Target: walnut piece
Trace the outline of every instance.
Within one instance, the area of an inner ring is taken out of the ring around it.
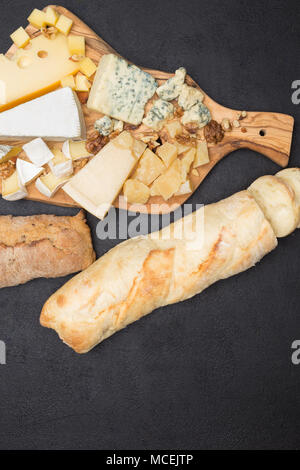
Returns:
[[[53,26],[49,27],[42,27],[41,30],[42,35],[48,39],[52,39],[51,40],[55,39],[58,32],[57,28]]]
[[[86,148],[88,152],[95,155],[96,154],[109,142],[109,137],[100,135],[97,131],[96,131],[91,134],[88,137],[86,144]]]
[[[222,140],[224,136],[224,132],[221,125],[217,122],[215,120],[211,120],[204,128],[204,136],[207,142],[216,144]]]
[[[15,163],[12,161],[10,160],[6,162],[1,164],[0,165],[0,177],[1,179],[5,179],[12,175],[14,173],[15,169]]]

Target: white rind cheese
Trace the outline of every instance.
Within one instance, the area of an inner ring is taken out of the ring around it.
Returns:
[[[186,73],[186,69],[182,67],[180,67],[175,73],[174,77],[172,77],[165,82],[167,83],[165,83],[159,87],[158,88],[156,92],[157,94],[162,100],[169,101],[176,99],[179,95],[180,93],[185,80]]]
[[[147,114],[145,118],[143,119],[143,123],[147,126],[157,131],[161,129],[166,119],[170,119],[173,115],[174,107],[171,103],[160,99],[158,99],[154,104]]]
[[[24,145],[23,148],[24,151],[33,164],[40,167],[48,163],[54,156],[53,154],[42,138],[39,137]]]
[[[35,166],[35,165],[22,159],[18,158],[16,162],[16,168],[19,180],[21,185],[24,186],[30,183],[36,178],[41,175],[41,174],[44,170],[44,168]]]
[[[24,198],[28,195],[26,188],[20,183],[17,171],[15,171],[12,175],[7,178],[2,180],[2,198],[8,201],[16,201]]]
[[[64,140],[68,138],[81,140],[85,138],[86,134],[84,119],[80,103],[75,92],[67,86],[15,107],[7,111],[0,113],[0,138],[8,140],[33,138],[41,136],[47,140]]]
[[[88,158],[92,156],[92,154],[87,151],[86,146],[86,141],[74,141],[68,140],[66,141],[65,141],[62,147],[62,151],[64,155],[68,158],[72,158],[72,160],[79,160],[84,158]]]
[[[89,96],[87,104],[87,108],[97,111],[114,118],[134,125],[139,125],[143,119],[145,105],[154,94],[157,88],[157,84],[154,78],[134,65],[128,63],[123,59],[113,54],[106,54],[100,61]]]
[[[60,149],[56,148],[54,149],[53,150],[54,157],[48,164],[50,169],[57,178],[62,178],[70,176],[73,172],[73,163],[72,158],[66,156]]]
[[[68,180],[68,178],[57,178],[54,174],[50,172],[44,176],[42,176],[36,180],[35,185],[38,190],[44,195],[47,197],[51,198]]]
[[[97,217],[103,219],[114,201],[146,148],[146,144],[133,138],[129,132],[124,131],[109,143],[83,168],[75,175],[70,180],[63,188],[64,191],[85,209]]]

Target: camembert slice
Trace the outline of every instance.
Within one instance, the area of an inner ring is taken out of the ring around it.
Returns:
[[[43,194],[48,197],[52,197],[68,180],[67,176],[63,178],[58,178],[51,172],[49,172],[49,173],[45,175],[38,178],[35,183],[36,188]]]
[[[22,199],[27,196],[27,191],[24,186],[22,186],[19,180],[17,171],[15,171],[12,175],[7,178],[2,180],[2,196],[5,200],[12,201],[16,201]]]
[[[146,148],[146,144],[133,138],[128,131],[124,131],[118,136],[112,140],[82,169],[63,187],[64,191],[84,208],[97,217],[103,219],[121,190],[123,185],[131,173]]]
[[[84,139],[86,134],[85,124],[82,110],[76,94],[71,88],[65,87],[54,91],[45,95],[6,111],[0,113],[0,139],[5,140],[26,139],[41,136],[47,140],[64,140],[67,138],[78,140]]]
[[[24,186],[31,183],[36,178],[41,175],[44,170],[44,168],[42,167],[38,167],[31,163],[26,161],[19,158],[18,158],[16,162],[16,168],[20,184]]]

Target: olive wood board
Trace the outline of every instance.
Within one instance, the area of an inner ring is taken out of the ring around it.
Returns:
[[[233,128],[230,132],[226,132],[222,141],[217,144],[209,144],[209,150],[210,162],[197,168],[198,177],[190,173],[190,179],[194,192],[210,171],[221,159],[233,151],[242,148],[248,148],[269,158],[282,167],[288,166],[293,130],[294,120],[292,116],[279,113],[247,111],[247,115],[241,122],[240,127]],[[77,17],[64,7],[51,5],[58,13],[66,15],[73,20],[72,33],[84,36],[86,40],[86,55],[98,63],[102,56],[109,53],[119,54],[115,51],[91,29]],[[167,201],[157,196],[151,197],[145,205],[134,204],[128,204],[122,195],[117,198],[114,204],[117,207],[135,212],[154,213],[168,213],[174,210],[186,201],[192,194],[188,193],[180,196],[173,196]],[[39,192],[33,183],[28,186],[28,199],[56,205],[77,207],[78,206],[61,188],[52,198],[48,198]],[[220,123],[223,118],[236,119],[238,111],[224,107],[216,102],[201,90],[204,95],[203,103],[207,106],[213,119]],[[92,130],[95,121],[101,114],[87,109],[86,105],[82,105],[88,132]],[[162,71],[142,68],[155,77],[159,84],[162,84],[173,75]],[[30,25],[26,29],[31,36],[39,35],[39,31]],[[186,80],[187,84],[200,88],[187,74]],[[14,53],[16,46],[13,45],[7,52],[8,57]],[[9,145],[23,145],[24,141],[15,141]],[[143,124],[132,133],[141,132]]]

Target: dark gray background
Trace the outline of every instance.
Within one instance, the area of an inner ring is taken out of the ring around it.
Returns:
[[[60,341],[54,331],[39,327],[39,316],[43,303],[67,279],[35,280],[25,285],[0,290],[0,339],[7,343],[7,365],[0,366],[0,449],[123,449],[300,448],[300,367],[291,364],[291,342],[300,338],[299,317],[300,232],[279,241],[279,246],[256,267],[238,276],[216,284],[200,295],[185,302],[160,309],[107,340],[86,355],[78,355]],[[291,82],[300,78],[299,44],[300,34],[300,1],[260,1],[132,0],[67,1],[63,4],[75,13],[124,56],[139,65],[171,71],[182,65],[209,95],[226,106],[238,109],[277,111],[292,114],[296,120],[290,165],[300,166],[299,107],[291,103]],[[248,150],[240,150],[225,158],[207,178],[192,198],[192,202],[205,203],[213,202],[244,188],[260,175],[274,173],[280,169],[269,160]],[[0,2],[0,29],[1,51],[6,51],[10,44],[9,34],[23,24],[33,7],[44,7],[42,3],[32,0]],[[25,201],[11,203],[0,200],[0,213],[22,215],[39,213],[76,214],[75,210]],[[98,257],[115,245],[118,241],[98,241],[95,236],[96,219],[88,215]]]

